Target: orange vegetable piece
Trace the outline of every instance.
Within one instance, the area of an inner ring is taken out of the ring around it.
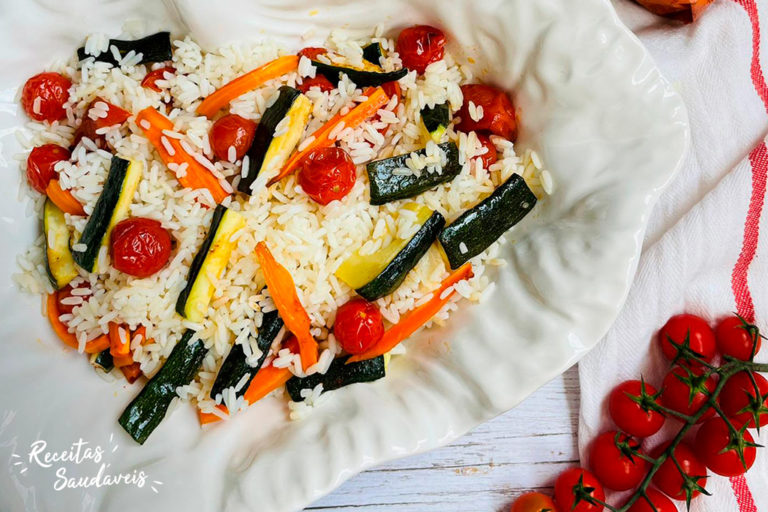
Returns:
[[[48,294],[47,301],[47,315],[50,323],[54,331],[63,343],[78,350],[79,344],[75,335],[69,332],[67,327],[59,318],[60,314],[56,297],[56,293]],[[84,350],[85,353],[91,354],[100,352],[110,347],[110,341],[108,335],[103,335],[86,343]]]
[[[73,196],[69,190],[62,189],[58,180],[53,178],[49,183],[46,189],[46,194],[57,207],[65,213],[73,215],[85,216],[85,212],[81,203]]]

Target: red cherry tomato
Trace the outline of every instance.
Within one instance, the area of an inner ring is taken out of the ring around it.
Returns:
[[[345,351],[351,354],[361,354],[376,344],[382,337],[384,333],[384,328],[382,316],[377,306],[361,298],[351,300],[340,307],[337,312],[335,323],[333,328],[334,334]]]
[[[173,66],[164,66],[151,71],[147,73],[141,83],[141,86],[152,90],[158,92],[162,92],[162,89],[155,83],[159,80],[166,80],[165,73],[175,74],[176,70]]]
[[[325,48],[317,47],[305,47],[298,52],[298,55],[306,57],[311,60],[316,60],[319,55],[323,55],[327,53],[327,51]]]
[[[26,171],[28,183],[37,191],[44,194],[47,187],[50,181],[55,178],[58,174],[54,168],[55,164],[61,161],[69,160],[71,154],[69,150],[55,144],[46,144],[34,148],[30,153],[27,160],[27,169]]]
[[[640,443],[625,434],[615,431],[610,431],[602,434],[594,440],[591,447],[589,460],[592,471],[605,488],[618,491],[633,489],[640,483],[645,476],[648,464],[645,460],[637,456],[633,451],[639,449]]]
[[[395,108],[401,99],[402,94],[402,90],[398,81],[391,81],[382,84],[381,86],[384,91],[391,100],[392,96],[397,98],[397,102],[395,104]],[[387,123],[383,128],[379,128],[377,131],[383,135],[386,135],[391,125]],[[377,112],[373,118],[372,122],[376,122],[380,121],[381,117]]]
[[[512,141],[517,138],[517,123],[514,106],[508,94],[504,91],[488,85],[480,84],[469,84],[461,86],[464,97],[464,101],[461,108],[457,114],[461,119],[457,126],[457,130],[466,132],[475,131],[486,131]],[[474,121],[469,114],[469,102],[483,109],[483,115],[479,121]]]
[[[77,145],[82,137],[87,137],[93,141],[100,148],[106,147],[106,139],[104,135],[96,132],[99,129],[116,125],[121,125],[131,116],[130,112],[106,101],[100,97],[96,97],[91,101],[86,110],[86,114],[81,121],[81,123],[76,132],[73,143],[73,147]],[[107,104],[106,117],[100,117],[93,119],[89,114],[90,110],[99,102]]]
[[[595,498],[601,501],[605,502],[605,495],[601,484],[594,475],[585,469],[578,468],[574,468],[565,471],[558,477],[555,483],[555,500],[560,510],[574,512],[598,512],[605,509],[602,505],[592,503],[583,498],[577,501],[577,497],[581,486],[583,491],[587,492],[589,497]]]
[[[756,354],[760,351],[762,341],[759,330],[756,326],[747,322],[736,315],[723,318],[717,325],[715,329],[715,335],[718,349],[721,354],[730,356],[740,360],[750,360],[754,354]]]
[[[350,156],[342,149],[335,147],[317,149],[311,152],[301,161],[298,182],[306,194],[319,204],[325,205],[332,201],[341,199],[349,193],[356,181],[356,168]]]
[[[168,261],[170,257],[172,243],[168,231],[163,228],[160,222],[152,219],[134,217],[119,222],[113,229],[111,235],[111,249],[112,265],[118,270],[132,276],[141,278],[150,276],[160,270]]]
[[[706,487],[706,480],[707,470],[704,464],[699,461],[691,447],[685,443],[681,443],[674,450],[674,459],[668,458],[664,461],[652,478],[653,483],[663,492],[673,499],[682,501],[686,499],[686,492],[684,488],[684,480],[675,463],[675,459],[685,474],[695,479],[701,487]],[[654,457],[658,457],[670,445],[666,442],[654,451]],[[691,497],[699,496],[700,492],[691,489]]]
[[[326,92],[334,90],[337,87],[329,81],[325,76],[319,74],[312,78],[307,78],[309,77],[302,78],[302,84],[297,87],[301,92],[306,93],[313,87],[319,88],[320,92]]]
[[[557,511],[554,501],[549,496],[536,492],[529,492],[518,497],[511,507],[510,512],[557,512]]]
[[[282,344],[281,348],[288,348],[292,354],[300,354],[300,350],[297,338],[291,334]]]
[[[717,417],[709,420],[702,425],[697,434],[695,444],[699,458],[708,468],[719,475],[728,477],[742,475],[754,464],[756,456],[756,447],[747,445],[755,442],[752,436],[746,429],[741,435],[741,439],[731,433],[726,423],[722,418]],[[744,461],[741,460],[740,453],[743,455]]]
[[[751,429],[756,427],[755,414],[758,414],[759,426],[768,426],[768,380],[758,373],[752,373],[756,383],[753,383],[748,372],[741,372],[729,378],[725,384],[719,396],[720,405],[725,414],[739,427],[748,422]],[[754,387],[757,383],[757,391]]]
[[[212,149],[215,156],[221,160],[229,161],[229,149],[232,145],[235,149],[236,159],[241,159],[247,152],[250,147],[254,137],[256,129],[256,124],[252,121],[235,114],[228,114],[217,120],[212,126],[209,137]]]
[[[690,314],[681,314],[671,317],[658,333],[658,340],[665,357],[671,361],[675,359],[678,353],[677,348],[669,340],[681,345],[688,339],[689,348],[701,358],[708,362],[712,360],[715,354],[716,347],[715,336],[707,321],[700,317]],[[680,360],[679,364],[686,364],[686,361]]]
[[[663,382],[661,400],[663,405],[678,412],[691,416],[696,414],[706,403],[709,398],[708,394],[714,392],[717,383],[713,374],[705,379],[705,370],[699,367],[688,368],[675,365],[667,374]],[[709,409],[699,421],[700,422],[714,414],[714,409]]]
[[[652,488],[648,488],[646,491],[653,507],[649,504],[647,500],[641,497],[633,504],[627,512],[677,512],[677,508],[671,500],[662,493]]]
[[[56,292],[57,305],[58,309],[60,315],[65,314],[71,314],[76,306],[75,305],[67,304],[62,302],[63,300],[73,296],[72,292],[74,288],[70,285],[66,285],[66,286]],[[83,285],[77,287],[77,289],[89,289],[87,285],[83,283]]]
[[[612,390],[609,399],[609,409],[611,417],[619,429],[635,437],[643,438],[651,436],[660,430],[665,421],[664,415],[648,406],[659,401],[652,398],[658,391],[652,386],[637,380],[630,380],[620,384]],[[646,397],[642,399],[643,389]]]
[[[69,89],[72,84],[68,78],[58,73],[46,72],[34,76],[27,80],[22,90],[21,103],[28,116],[37,121],[47,121],[52,122],[66,118],[66,112],[63,105],[67,102],[69,95]],[[38,109],[34,108],[37,102]]]
[[[495,145],[491,141],[489,136],[484,134],[477,134],[478,139],[483,147],[487,149],[487,150],[484,154],[480,155],[482,162],[483,168],[488,169],[488,167],[498,161],[498,156],[497,151]]]
[[[403,66],[411,70],[416,70],[418,74],[423,74],[425,70],[431,63],[441,60],[444,54],[444,47],[446,43],[446,36],[442,31],[434,27],[426,25],[417,25],[403,30],[399,35],[396,44],[396,49],[402,61]]]

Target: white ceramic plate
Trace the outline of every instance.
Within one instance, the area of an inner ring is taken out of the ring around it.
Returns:
[[[451,0],[298,0],[176,1],[0,0],[0,144],[0,241],[0,320],[0,509],[7,511],[289,511],[299,509],[361,470],[384,460],[439,446],[514,405],[583,356],[605,332],[620,307],[632,279],[649,210],[676,169],[688,142],[687,118],[681,99],[671,90],[637,40],[622,26],[606,0]],[[537,149],[557,180],[557,190],[514,234],[515,243],[505,246],[509,264],[497,274],[497,290],[486,305],[465,308],[446,329],[427,332],[409,341],[409,355],[394,360],[388,378],[375,384],[353,386],[334,393],[334,398],[302,422],[287,422],[283,402],[266,400],[226,423],[201,431],[191,407],[182,406],[166,419],[142,448],[133,443],[115,421],[138,388],[98,380],[84,358],[61,346],[40,315],[40,298],[21,295],[11,283],[15,258],[36,236],[36,220],[26,217],[15,197],[20,175],[10,157],[19,150],[11,131],[26,120],[13,99],[17,87],[54,57],[73,51],[90,31],[118,33],[125,19],[146,18],[154,28],[170,28],[177,34],[188,32],[207,48],[237,39],[280,38],[290,50],[305,45],[298,37],[311,29],[320,41],[330,29],[341,26],[368,34],[377,22],[394,29],[420,21],[442,26],[450,34],[453,48],[475,58],[486,79],[513,90],[524,122],[520,145]],[[104,451],[100,461],[57,462],[46,468],[29,459],[30,443],[42,439],[50,452],[68,450],[80,439]],[[108,464],[102,475],[144,471],[145,486],[122,485],[55,490],[62,467],[67,476],[96,476],[101,464]]]

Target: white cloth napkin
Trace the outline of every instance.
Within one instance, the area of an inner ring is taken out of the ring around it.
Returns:
[[[654,16],[627,0],[613,1],[622,19],[641,38],[666,76],[683,96],[689,111],[692,136],[691,149],[682,170],[659,201],[652,214],[637,275],[621,314],[602,342],[580,363],[581,406],[579,444],[582,462],[588,466],[588,444],[601,432],[614,428],[607,413],[606,398],[612,388],[621,381],[643,377],[658,388],[668,367],[655,343],[655,333],[671,315],[686,311],[701,315],[713,322],[733,311],[752,318],[768,334],[768,221],[764,209],[768,155],[764,139],[768,125],[768,92],[760,63],[761,50],[768,49],[768,0],[717,0],[695,25],[683,25]],[[729,479],[713,475],[706,486],[713,496],[694,499],[693,512],[768,512],[768,449],[760,449],[753,469],[744,477]],[[645,442],[650,447],[671,436],[679,425],[669,419],[661,433]],[[768,429],[764,429],[759,442],[768,445]],[[764,351],[759,360],[768,360]]]

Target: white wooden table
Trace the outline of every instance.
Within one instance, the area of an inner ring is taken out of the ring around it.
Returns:
[[[577,464],[576,434],[579,406],[578,375],[575,367],[538,391],[513,410],[481,426],[448,446],[423,454],[395,461],[362,473],[343,485],[333,493],[313,504],[306,510],[332,512],[505,512],[516,496],[530,490],[550,491],[554,479],[565,467]]]

